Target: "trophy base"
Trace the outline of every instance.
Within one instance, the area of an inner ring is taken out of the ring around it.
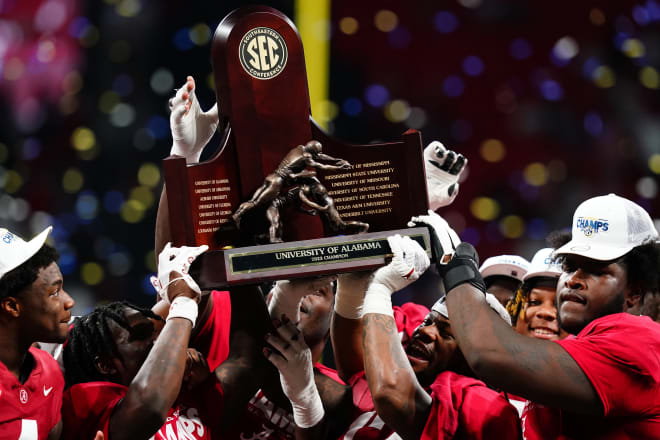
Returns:
[[[343,236],[336,236],[309,240],[209,251],[199,257],[191,269],[191,275],[195,278],[202,289],[207,290],[242,284],[255,284],[266,281],[318,276],[375,269],[389,262],[392,254],[386,237],[396,234],[409,237],[419,243],[431,258],[433,257],[431,247],[430,234],[427,227],[411,228]]]

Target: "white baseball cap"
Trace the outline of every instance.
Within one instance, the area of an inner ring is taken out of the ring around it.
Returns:
[[[555,255],[574,254],[601,261],[607,261],[616,259],[628,253],[635,247],[640,245],[649,240],[657,239],[658,233],[649,215],[643,208],[631,201],[613,194],[589,199],[580,204],[574,213],[572,228],[572,240],[555,251]]]
[[[51,225],[31,240],[27,242],[7,229],[5,228],[0,228],[0,279],[7,273],[24,263],[40,250],[52,229]]]
[[[559,278],[562,273],[562,267],[557,261],[553,248],[542,248],[535,254],[531,262],[529,270],[522,279],[525,281],[537,277]]]
[[[511,318],[505,307],[501,304],[493,294],[486,293],[486,300],[489,306],[506,322],[511,326]],[[432,305],[431,310],[436,312],[447,319],[449,319],[448,312],[446,305],[446,295],[444,295]]]
[[[483,278],[499,275],[500,276],[505,276],[522,281],[529,268],[530,263],[525,258],[515,255],[498,255],[500,256],[491,257],[485,260],[479,270]]]

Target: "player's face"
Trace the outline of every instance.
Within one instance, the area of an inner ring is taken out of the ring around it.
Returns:
[[[125,308],[124,315],[130,327],[130,331],[113,322],[110,323],[112,333],[119,355],[119,359],[113,359],[113,363],[120,383],[128,386],[137,373],[147,357],[154,343],[155,338],[154,325],[151,319],[147,318],[141,313],[131,308]]]
[[[623,313],[625,297],[630,293],[627,283],[627,274],[625,268],[617,262],[603,262],[576,255],[569,255],[565,257],[562,267],[563,272],[559,279],[556,300],[560,326],[569,333],[576,334],[592,321],[600,317],[615,313]]]
[[[63,289],[63,278],[57,263],[53,262],[46,267],[40,269],[36,280],[29,286],[16,296],[17,301],[22,305],[21,333],[29,335],[33,341],[59,343],[63,343],[67,335],[69,326],[68,322],[71,317],[71,309],[75,304],[73,300]]]
[[[556,295],[556,291],[555,286],[536,286],[530,292],[525,307],[524,312],[517,321],[516,326],[516,331],[521,334],[539,339],[556,340],[566,337],[566,333],[561,330],[557,319],[557,311],[555,299]]]
[[[409,343],[406,348],[406,353],[411,365],[422,385],[429,386],[438,374],[451,368],[461,357],[449,320],[435,311],[431,311],[420,325],[414,332]]]
[[[330,324],[334,301],[334,294],[331,282],[309,295],[305,296],[300,305],[300,318],[299,327],[302,331],[306,342],[308,346],[312,347],[320,343],[325,343],[329,333]]]

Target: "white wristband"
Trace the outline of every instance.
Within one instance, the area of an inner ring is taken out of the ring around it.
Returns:
[[[172,301],[166,321],[168,321],[173,318],[183,318],[188,319],[192,324],[194,328],[198,314],[198,304],[194,299],[184,296],[178,296]]]
[[[339,284],[335,298],[334,310],[337,314],[348,319],[361,319],[363,315],[363,306],[365,294],[364,292],[348,289],[342,289]]]
[[[364,304],[362,310],[363,315],[371,313],[378,313],[394,317],[392,306],[391,296],[392,292],[391,289],[379,283],[376,282],[369,285],[364,300]]]
[[[325,414],[321,399],[315,384],[313,382],[310,387],[303,393],[298,402],[291,401],[292,405],[294,420],[296,425],[301,428],[309,428],[318,424],[323,418]]]

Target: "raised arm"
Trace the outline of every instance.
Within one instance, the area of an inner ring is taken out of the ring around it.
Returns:
[[[168,413],[180,390],[186,366],[188,342],[197,314],[197,304],[200,297],[199,288],[195,289],[184,280],[180,272],[171,271],[169,285],[165,287],[167,298],[171,305],[167,321],[144,362],[131,382],[125,397],[116,407],[110,419],[108,431],[114,440],[142,438],[148,438],[156,433],[166,420]],[[173,261],[180,259],[188,260],[191,253],[184,251],[177,254]]]
[[[408,237],[395,236],[387,238],[394,255],[392,262],[376,272],[365,296],[363,326],[363,345],[365,373],[377,413],[382,419],[404,439],[419,439],[426,423],[432,403],[431,397],[419,383],[401,344],[392,310],[390,294],[403,288],[416,279],[428,268],[429,260],[424,250],[415,242]]]
[[[186,82],[169,102],[170,112],[170,127],[173,140],[170,155],[177,155],[186,158],[187,163],[197,163],[204,148],[208,143],[217,129],[219,122],[218,108],[217,103],[206,112],[202,111],[195,93],[195,80],[189,75]],[[155,234],[155,254],[159,255],[166,243],[172,240],[169,219],[169,213],[165,186],[161,194],[157,215]]]
[[[472,370],[491,387],[503,390],[526,398],[534,402],[579,413],[602,414],[603,410],[600,399],[590,382],[582,370],[569,354],[557,343],[523,336],[517,333],[501,319],[492,312],[486,302],[483,292],[468,283],[464,283],[451,288],[447,297],[447,306],[452,322],[453,331],[459,346]],[[456,251],[462,250],[462,244]]]
[[[364,359],[362,343],[362,333],[363,329],[362,312],[364,297],[373,272],[369,271],[357,272],[338,275],[337,290],[331,324],[331,338],[336,368],[340,377],[347,382],[353,375],[364,370]]]
[[[276,369],[265,359],[262,353],[263,341],[267,332],[273,330],[263,296],[257,286],[237,286],[230,289],[231,303],[231,325],[228,358],[216,368],[215,375],[222,386],[225,404],[221,415],[223,428],[228,429],[239,420],[241,415],[245,410],[247,404],[261,386],[269,382],[275,382],[279,380]]]

